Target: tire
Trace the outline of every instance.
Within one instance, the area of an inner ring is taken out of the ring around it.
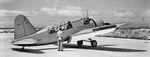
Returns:
[[[92,47],[96,47],[97,45],[97,41],[96,40],[92,40],[91,43],[91,44]]]
[[[82,39],[81,41],[77,41],[77,45],[81,47],[83,43]]]

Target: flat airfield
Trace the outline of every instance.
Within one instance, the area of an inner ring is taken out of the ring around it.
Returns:
[[[94,37],[93,39],[97,40],[98,44],[98,46],[93,48],[94,47],[91,47],[90,43],[86,42],[83,43],[83,47],[78,47],[76,43],[77,39],[81,37],[79,36],[73,37],[72,42],[68,44],[64,42],[64,51],[60,52],[57,51],[57,47],[56,44],[47,45],[43,46],[26,47],[25,46],[25,50],[23,51],[19,49],[22,47],[15,46],[11,44],[11,42],[13,38],[13,33],[3,33],[5,34],[0,34],[0,57],[149,57],[150,55],[150,40],[145,40],[129,39],[114,38],[106,37]],[[82,35],[81,38],[83,38]]]

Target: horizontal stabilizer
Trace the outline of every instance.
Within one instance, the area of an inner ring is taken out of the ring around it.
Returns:
[[[14,42],[12,44],[16,45],[29,44],[33,44],[38,42],[38,41],[31,38],[27,38],[29,39],[25,39]]]

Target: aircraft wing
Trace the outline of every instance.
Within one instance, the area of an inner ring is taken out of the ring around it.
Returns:
[[[94,35],[103,35],[107,33],[113,32],[116,28],[118,26],[114,25],[105,25],[107,26],[98,27],[87,29],[81,31],[71,36],[79,38],[77,37],[80,37],[79,41],[81,39],[81,40],[83,39],[92,38],[96,36]],[[83,38],[81,38],[81,37],[82,37]]]
[[[79,40],[90,38],[92,38],[96,36],[97,35],[104,35],[104,34],[112,32],[116,30],[116,28],[120,27],[121,26],[127,24],[125,23],[119,23],[121,24],[109,25],[104,25],[106,26],[92,28],[83,30],[77,33],[72,35],[72,36],[76,38],[81,38]]]

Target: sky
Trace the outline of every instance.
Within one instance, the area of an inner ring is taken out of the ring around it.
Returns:
[[[101,17],[106,22],[110,22],[114,23],[134,20],[143,18],[148,19],[149,19],[150,13],[150,0],[0,0],[0,27],[8,27],[13,26],[14,19],[16,15],[22,14],[26,16],[30,20],[33,25],[38,26],[43,26],[57,24],[61,22],[63,22],[77,18],[80,18],[86,16],[86,11],[88,11],[90,17],[97,18]]]

